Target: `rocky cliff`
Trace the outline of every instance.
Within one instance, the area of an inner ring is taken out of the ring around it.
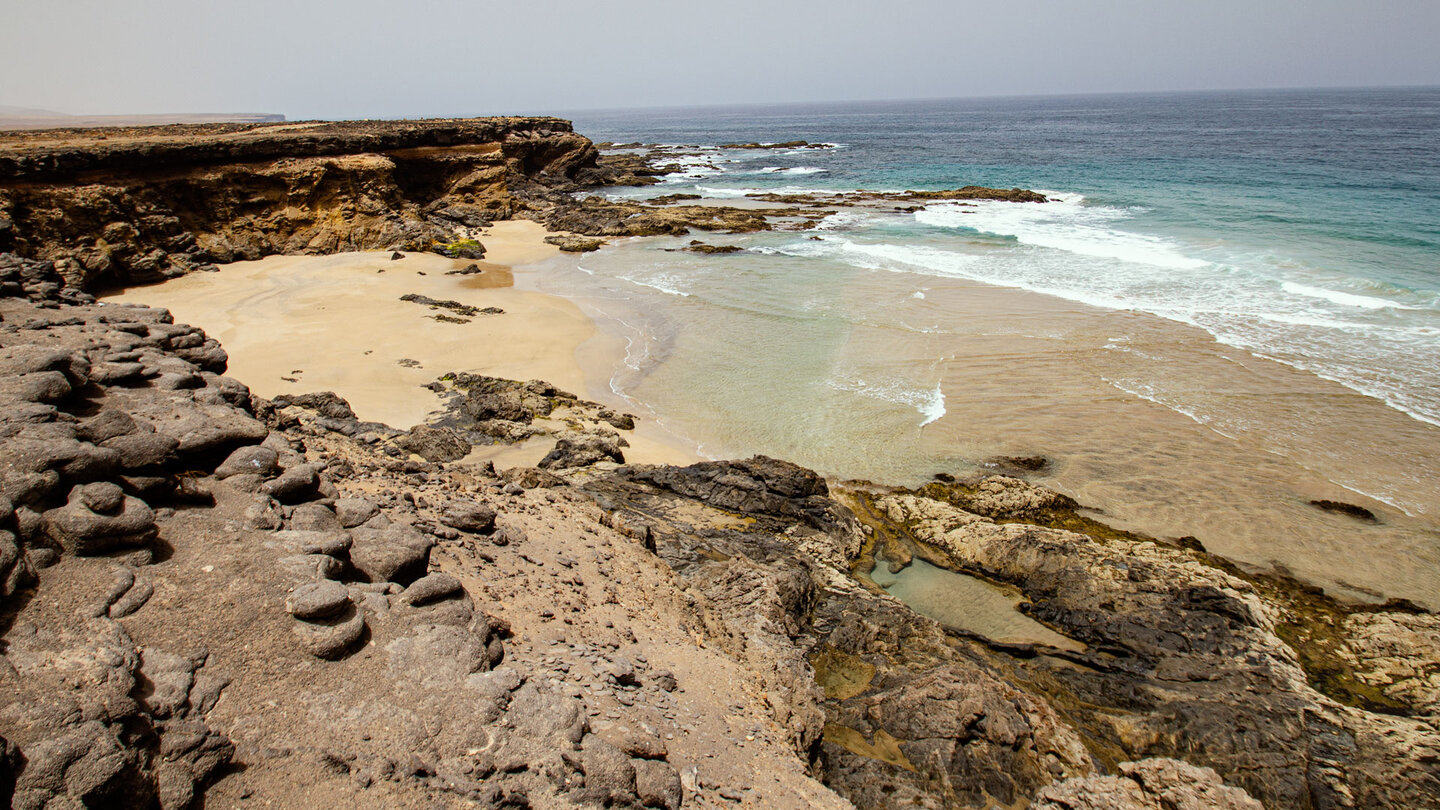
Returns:
[[[323,253],[363,249],[483,251],[473,240],[476,230],[495,219],[508,219],[526,206],[522,198],[544,190],[625,179],[625,173],[598,167],[596,148],[560,118],[527,117],[447,120],[206,125],[0,133],[0,250],[55,262],[67,284],[81,289],[156,281],[213,264],[279,253]]]

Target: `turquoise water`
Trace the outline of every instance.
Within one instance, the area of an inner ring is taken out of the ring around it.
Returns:
[[[576,115],[576,128],[595,139],[677,144],[804,140],[835,143],[835,150],[709,150],[686,176],[633,194],[688,192],[729,199],[758,191],[951,188],[965,183],[1052,191],[1061,203],[1045,207],[992,203],[973,209],[938,204],[912,216],[850,220],[817,243],[801,238],[770,247],[776,252],[871,268],[882,262],[926,274],[959,277],[1034,290],[1093,305],[1146,312],[1203,328],[1223,342],[1320,374],[1432,424],[1440,424],[1440,89],[1313,91],[1035,98],[807,107],[650,111]]]
[[[577,130],[599,141],[673,144],[665,160],[684,160],[687,171],[656,186],[605,191],[624,198],[688,192],[744,204],[751,193],[954,188],[969,184],[1043,189],[1050,203],[935,203],[917,211],[840,207],[815,230],[627,240],[536,273],[537,287],[576,299],[625,353],[604,390],[714,458],[769,453],[841,477],[913,485],[938,472],[977,474],[991,455],[1041,453],[1055,462],[1043,481],[1101,510],[1106,521],[1159,536],[1195,535],[1212,550],[1259,567],[1277,565],[1353,599],[1405,597],[1440,606],[1440,153],[1440,89],[1023,99],[775,108],[648,111],[574,115]],[[1381,524],[1366,525],[1310,507],[1313,498],[1357,502],[1381,514]],[[830,142],[828,149],[734,150],[721,143],[794,141]],[[745,250],[710,256],[675,251],[694,237]]]

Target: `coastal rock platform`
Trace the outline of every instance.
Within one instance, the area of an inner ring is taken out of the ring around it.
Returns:
[[[636,419],[546,383],[455,372],[433,382],[443,406],[410,430],[362,418],[334,391],[261,396],[231,376],[225,347],[162,309],[97,302],[82,288],[160,278],[229,258],[374,247],[463,252],[482,222],[522,213],[586,234],[633,235],[631,228],[803,227],[823,200],[758,215],[741,208],[633,216],[665,205],[575,201],[576,188],[648,178],[640,163],[604,165],[592,144],[555,118],[167,129],[72,143],[64,132],[11,136],[0,165],[0,251],[0,288],[0,800],[21,808],[132,806],[449,807],[1198,807],[1407,808],[1433,805],[1440,791],[1436,616],[1410,604],[1347,605],[1286,576],[1246,571],[1194,544],[1146,537],[1103,525],[1068,497],[1008,475],[944,479],[913,489],[832,480],[772,457],[647,466],[625,456]],[[877,555],[895,571],[919,561],[1008,590],[1028,617],[1066,644],[1016,643],[928,618],[874,584]],[[522,443],[544,432],[547,450],[531,466],[478,458],[477,450]],[[1021,190],[970,189],[947,196],[1037,202]]]

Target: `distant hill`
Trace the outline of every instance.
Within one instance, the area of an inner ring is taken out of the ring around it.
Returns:
[[[286,121],[285,115],[260,113],[159,114],[131,115],[73,115],[49,110],[0,105],[0,130],[141,126],[173,124],[239,123],[265,123],[282,122]]]
[[[69,117],[63,113],[35,108],[30,108],[5,105],[0,105],[0,117],[24,117],[28,118],[43,117]]]

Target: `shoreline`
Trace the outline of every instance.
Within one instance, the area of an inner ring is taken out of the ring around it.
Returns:
[[[609,380],[609,353],[587,351],[583,365],[577,351],[597,336],[594,323],[566,298],[515,286],[514,270],[559,256],[559,249],[542,241],[552,232],[528,220],[499,221],[480,235],[487,250],[483,260],[452,259],[434,254],[407,253],[398,261],[384,251],[307,256],[278,256],[226,265],[216,273],[194,273],[156,285],[131,288],[101,300],[118,304],[145,304],[170,309],[178,321],[198,325],[222,342],[230,356],[230,371],[264,397],[331,390],[349,402],[359,418],[407,430],[441,408],[441,399],[424,387],[444,373],[465,372],[519,380],[542,380],[587,397]],[[632,463],[690,463],[700,458],[657,426],[642,422],[629,440],[626,459]],[[501,465],[534,466],[554,442],[534,441],[522,447],[478,447],[471,460],[491,460]],[[497,307],[504,313],[470,315],[466,324],[436,319],[456,317],[453,312],[399,299],[411,293],[481,309]],[[481,273],[449,276],[473,263]]]
[[[446,380],[448,415],[406,432],[361,422],[324,397],[265,400],[267,385],[285,383],[299,393],[351,385],[362,419],[390,411],[402,427],[437,374],[466,369],[548,380],[593,396],[625,347],[584,311],[534,224],[497,217],[427,246],[482,236],[493,261],[452,279],[467,261],[354,253],[277,257],[167,285],[213,308],[214,337],[159,310],[92,304],[51,280],[78,260],[10,261],[5,281],[34,303],[7,302],[7,410],[8,463],[47,472],[12,476],[15,586],[30,591],[6,640],[20,707],[41,687],[71,707],[77,668],[90,683],[120,685],[112,705],[129,714],[87,724],[85,740],[107,741],[120,720],[157,733],[122,743],[144,754],[133,768],[144,785],[204,791],[217,803],[300,795],[318,805],[396,805],[456,797],[647,806],[893,806],[947,800],[962,789],[990,804],[1045,806],[1056,790],[1090,795],[1114,773],[1153,772],[1157,791],[1174,784],[1268,803],[1421,807],[1433,794],[1437,695],[1423,662],[1436,660],[1437,617],[1410,603],[1355,609],[1287,576],[1256,575],[1189,538],[1147,537],[1095,519],[1067,495],[1015,476],[967,479],[985,442],[1045,443],[1071,433],[1094,450],[1092,477],[1167,487],[1164,447],[1140,470],[1131,459],[1114,403],[1127,400],[1165,440],[1181,414],[1037,365],[1017,374],[1017,359],[1067,369],[1117,353],[1074,354],[1065,328],[954,329],[956,378],[949,416],[919,428],[904,399],[862,406],[825,390],[837,370],[873,382],[867,368],[931,369],[939,342],[907,339],[842,319],[783,341],[706,315],[703,296],[673,298],[690,329],[640,365],[649,388],[737,408],[687,414],[640,390],[637,399],[679,421],[698,419],[775,456],[806,461],[814,441],[876,466],[917,438],[943,446],[946,475],[919,487],[849,486],[777,457],[671,466],[623,465],[614,450],[629,418],[541,384],[461,377]],[[954,628],[871,586],[865,565],[920,560],[988,585]],[[63,771],[76,715],[10,710],[4,741],[32,758],[29,777]],[[711,280],[773,305],[816,285],[798,274],[736,278],[720,259]],[[160,759],[196,729],[204,722],[213,756]],[[816,307],[868,299],[861,274],[850,273]],[[446,206],[406,209],[448,223],[479,213],[455,195]],[[1050,318],[1089,340],[1107,334],[1080,312]],[[992,625],[1019,611],[1060,637]],[[196,238],[239,243],[250,224],[239,220]],[[670,308],[619,289],[633,310],[665,318]],[[798,441],[774,442],[777,423],[799,415]],[[531,465],[546,427],[556,428],[554,453]],[[1057,309],[1033,297],[1005,298],[1037,316]],[[972,424],[963,415],[966,398],[998,421]],[[911,297],[883,274],[880,301]],[[942,311],[965,290],[925,291]],[[108,592],[99,608],[77,623],[75,609]],[[673,361],[687,353],[701,361],[677,378]],[[544,278],[559,284],[559,297],[526,288]],[[293,232],[291,246],[326,235],[323,229]],[[132,290],[137,300],[160,303],[155,287]],[[494,436],[513,444],[463,453]],[[1051,347],[1007,354],[1026,340]],[[221,338],[236,355],[231,379]],[[1159,329],[1137,343],[1164,345]]]
[[[1157,537],[1197,536],[1208,549],[1257,570],[1283,570],[1356,604],[1376,604],[1394,597],[1435,605],[1433,523],[1437,492],[1418,485],[1385,499],[1366,494],[1372,477],[1401,481],[1428,468],[1426,447],[1440,458],[1440,439],[1429,426],[1343,385],[1219,342],[1201,329],[1143,313],[1099,309],[1042,293],[960,279],[858,271],[829,290],[824,305],[847,313],[878,305],[900,311],[934,331],[914,334],[857,327],[816,350],[824,364],[777,378],[776,367],[724,338],[767,326],[760,318],[725,313],[731,293],[718,281],[678,296],[644,286],[631,269],[681,256],[664,237],[615,244],[587,260],[587,269],[540,275],[538,289],[574,299],[604,328],[656,336],[660,355],[619,373],[623,392],[641,400],[714,458],[743,458],[755,452],[792,460],[837,480],[861,479],[918,487],[936,473],[991,474],[986,458],[1045,455],[1047,468],[1029,477],[1095,508],[1105,521]],[[872,383],[886,368],[930,389],[942,385],[948,414],[930,423],[916,402],[885,401],[856,390],[805,392],[812,371],[830,375],[832,366],[851,368]],[[683,273],[693,286],[748,270],[743,258],[702,257]],[[1314,501],[1358,504],[1381,516],[1374,524],[1320,509]],[[1207,409],[1190,413],[1169,404],[1200,391]],[[747,283],[780,285],[795,269],[782,266]],[[1370,556],[1375,569],[1337,566],[1358,549]],[[1372,436],[1391,436],[1395,445],[1383,456],[1368,449]],[[749,378],[792,381],[788,390],[773,392]],[[788,333],[776,332],[755,345],[791,345]],[[1244,405],[1247,421],[1231,418]]]
[[[646,369],[637,390],[613,387],[630,350],[620,314],[582,281],[578,262],[542,240],[553,232],[528,220],[499,221],[479,235],[488,249],[483,262],[412,253],[395,262],[384,252],[268,257],[121,293],[105,300],[163,306],[218,338],[230,351],[232,372],[264,397],[330,390],[349,401],[360,418],[407,429],[440,410],[441,397],[423,389],[443,374],[460,371],[518,380],[543,380],[618,409],[642,411],[624,449],[626,463],[687,465],[702,460],[758,453],[795,460],[838,481],[855,478],[918,486],[933,472],[984,471],[983,458],[1041,453],[1055,462],[1035,479],[1071,495],[1117,526],[1161,537],[1198,535],[1207,548],[1254,570],[1283,570],[1356,604],[1377,604],[1395,596],[1433,605],[1433,595],[1401,566],[1393,574],[1341,575],[1324,562],[1349,547],[1348,536],[1368,537],[1384,558],[1425,554],[1425,521],[1265,446],[1263,435],[1236,434],[1116,385],[1107,396],[1068,378],[1061,393],[1047,399],[1041,389],[1076,361],[1072,351],[990,376],[993,356],[1044,357],[1050,342],[1022,325],[1038,318],[1091,338],[1121,322],[1140,329],[1165,351],[1203,343],[1200,330],[1150,315],[1099,310],[1045,294],[969,281],[926,280],[931,301],[959,312],[1017,313],[1019,331],[1007,338],[1004,315],[947,348],[970,360],[950,363],[939,379],[950,396],[947,416],[902,433],[912,445],[949,448],[927,471],[844,466],[747,428],[754,421],[721,416],[703,421],[677,407],[674,393],[643,386],[657,366]],[[554,438],[538,437],[517,443],[477,446],[465,460],[504,468],[536,466],[554,446]],[[1377,527],[1322,513],[1306,500],[1344,501],[1398,512]],[[473,316],[468,324],[438,321],[451,313],[398,299],[410,292],[479,308],[499,307],[505,314]],[[1263,358],[1250,358],[1256,377],[1293,389],[1309,373]],[[852,441],[881,443],[865,451],[874,461],[894,454],[881,431]],[[1172,458],[1163,484],[1140,484],[1142,471]],[[1256,522],[1262,514],[1286,528],[1270,542]],[[846,354],[880,356],[885,352],[854,338]],[[1211,340],[1198,351],[1222,358],[1239,351]],[[1152,440],[1120,432],[1124,421],[1138,419]],[[600,255],[639,247],[627,239]],[[446,275],[474,263],[479,274]],[[1217,500],[1231,505],[1218,513],[1206,507]],[[976,418],[991,427],[974,436]],[[1377,402],[1395,420],[1406,416]],[[1173,358],[1194,362],[1184,348]],[[1319,381],[1315,392],[1341,384]],[[1258,485],[1269,495],[1245,495]],[[1247,496],[1256,503],[1235,512]],[[644,299],[619,305],[644,308]]]

